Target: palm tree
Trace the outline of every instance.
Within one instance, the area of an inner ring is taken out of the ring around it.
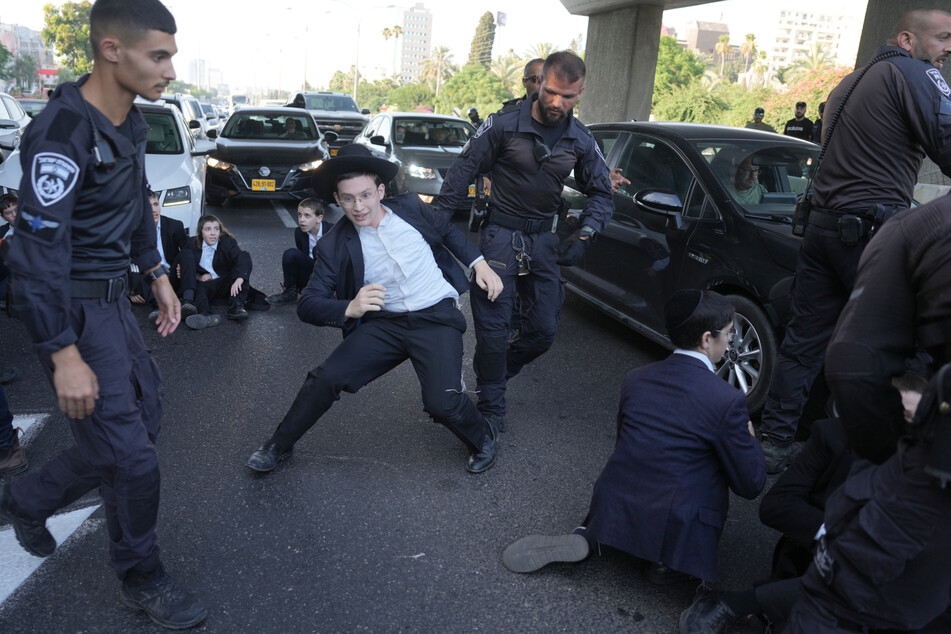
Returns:
[[[725,71],[725,63],[727,54],[730,52],[731,48],[729,42],[730,38],[728,34],[720,35],[718,41],[714,48],[715,52],[720,56],[720,76],[723,76]]]
[[[443,46],[433,48],[430,58],[424,61],[420,76],[420,78],[431,83],[434,87],[435,95],[438,97],[440,86],[453,75],[453,70],[452,60],[453,56],[448,47]]]
[[[497,76],[504,87],[510,94],[514,94],[514,89],[519,85],[523,64],[518,58],[510,54],[503,56],[497,56],[488,69]]]
[[[385,41],[392,37],[394,38],[394,45],[393,68],[394,76],[397,72],[397,55],[399,38],[402,36],[402,27],[399,25],[395,25],[391,28],[387,27],[381,31]]]
[[[834,66],[834,62],[830,54],[824,50],[821,44],[817,43],[812,43],[807,53],[796,58],[792,64],[787,68],[784,77],[787,83],[793,83],[800,80],[811,72],[826,70]]]
[[[529,59],[534,59],[536,58],[545,59],[556,50],[556,46],[549,42],[540,42],[526,50],[526,57]]]
[[[745,70],[749,71],[751,63],[751,59],[756,55],[757,50],[757,46],[755,42],[756,35],[753,33],[746,34],[744,42],[741,43],[740,47],[740,51],[746,60],[746,65]]]

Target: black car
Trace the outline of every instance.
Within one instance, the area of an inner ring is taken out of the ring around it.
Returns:
[[[300,199],[314,195],[310,182],[310,172],[330,157],[328,148],[312,117],[306,110],[282,107],[246,107],[237,111],[231,116],[216,140],[216,151],[207,159],[206,200],[209,204],[218,205],[232,198],[295,198]]]
[[[758,412],[763,406],[788,310],[800,239],[793,235],[791,219],[798,196],[804,192],[820,148],[815,144],[767,132],[710,125],[630,122],[588,126],[604,152],[609,168],[621,168],[629,183],[614,194],[616,214],[579,265],[562,269],[567,288],[656,342],[671,347],[663,322],[663,305],[675,290],[686,288],[712,289],[729,297],[736,307],[736,337],[717,372],[747,394],[750,412]],[[558,231],[566,237],[586,200],[570,177],[563,192],[571,210]]]
[[[334,132],[337,138],[329,142],[332,156],[336,155],[337,149],[351,142],[369,121],[369,109],[359,109],[356,103],[350,95],[342,93],[319,91],[301,91],[296,93],[287,101],[286,106],[307,109],[312,115],[322,133]]]

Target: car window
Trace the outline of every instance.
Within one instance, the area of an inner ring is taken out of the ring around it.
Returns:
[[[227,138],[252,140],[257,139],[263,140],[268,139],[314,140],[318,138],[316,129],[311,118],[303,115],[287,115],[275,113],[250,113],[238,111],[229,119],[221,136]]]
[[[8,113],[5,105],[1,95],[0,98],[0,119],[9,119],[12,117]]]
[[[22,118],[24,114],[15,99],[7,95],[2,95],[0,98],[4,104],[7,115],[4,117],[11,119],[18,120]]]
[[[202,111],[203,111],[207,118],[216,118],[217,116],[215,110],[211,104],[201,104]]]
[[[462,147],[475,132],[475,128],[470,124],[459,119],[448,117],[444,119],[426,118],[399,118],[394,120],[394,138],[397,144],[428,147]]]
[[[684,201],[694,177],[689,167],[673,148],[660,140],[633,133],[631,140],[624,149],[617,166],[631,183],[621,186],[617,193],[632,199],[638,192],[647,189],[657,189],[675,192]]]
[[[183,150],[182,140],[172,112],[154,112],[150,111],[142,113],[149,127],[147,136],[146,153],[151,154],[180,154]]]
[[[782,137],[777,134],[777,140],[697,142],[697,149],[708,163],[715,177],[737,204],[747,211],[780,215],[792,215],[798,196],[803,193],[815,167],[819,146],[804,146],[784,142]]]
[[[592,133],[605,159],[609,156],[615,144],[623,133],[622,131],[616,130],[593,130]]]
[[[365,137],[369,139],[371,137],[377,134],[377,130],[380,126],[383,117],[375,117],[366,128]]]
[[[358,107],[351,97],[347,96],[331,95],[307,95],[305,108],[311,110],[359,112]]]

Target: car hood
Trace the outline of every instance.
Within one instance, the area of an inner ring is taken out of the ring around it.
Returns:
[[[216,149],[212,156],[220,160],[238,164],[246,163],[263,164],[267,163],[286,164],[298,164],[324,158],[324,154],[317,141],[284,141],[276,144],[273,140],[250,140],[219,138],[216,143]]]
[[[315,118],[353,121],[368,122],[369,116],[356,112],[329,110],[316,110],[310,109],[309,111]]]
[[[395,156],[402,162],[406,164],[414,163],[424,167],[435,168],[448,168],[454,162],[461,152],[462,147],[427,147],[403,146],[394,152]]]

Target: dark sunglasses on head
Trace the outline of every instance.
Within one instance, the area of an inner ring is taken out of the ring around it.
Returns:
[[[523,77],[523,79],[536,83],[538,83],[542,81],[542,76],[540,75],[530,75],[532,76],[527,76]]]

